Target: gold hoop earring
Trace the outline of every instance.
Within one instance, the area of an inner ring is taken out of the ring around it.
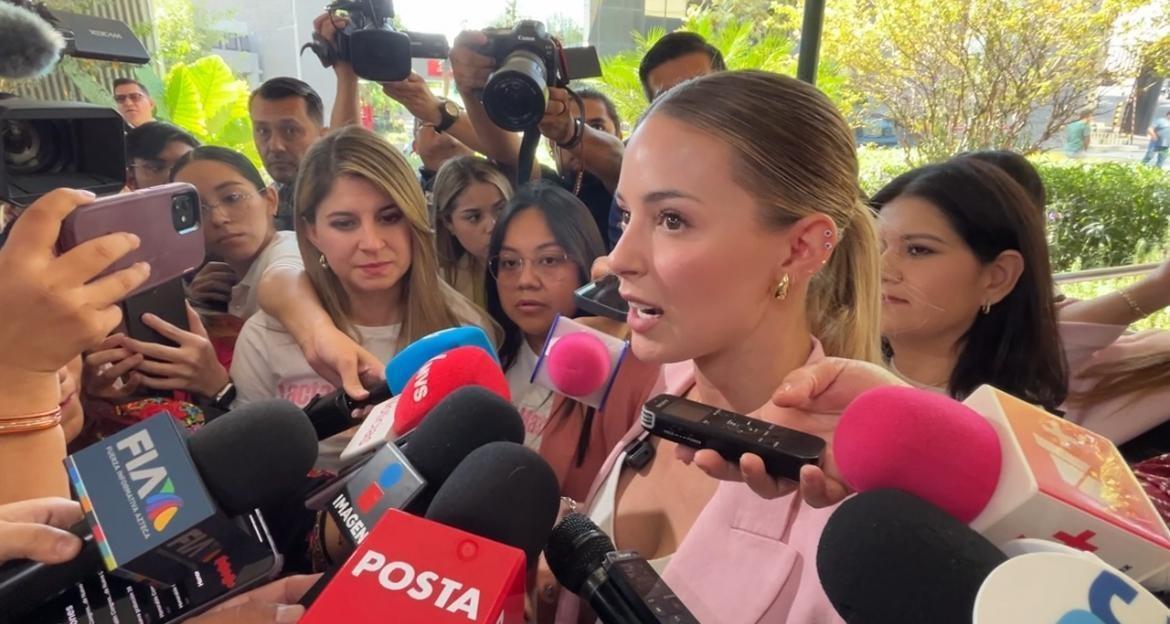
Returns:
[[[777,285],[774,292],[774,298],[777,300],[785,300],[788,293],[790,282],[790,278],[789,274],[785,273]]]
[[[320,254],[319,257],[318,262],[321,268],[328,271],[330,268],[324,254]]]

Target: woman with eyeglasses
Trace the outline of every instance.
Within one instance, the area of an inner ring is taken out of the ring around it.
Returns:
[[[535,182],[521,187],[505,209],[490,240],[486,291],[488,311],[505,332],[498,353],[510,386],[512,399],[523,418],[526,444],[547,459],[560,479],[563,495],[582,500],[610,449],[617,443],[629,428],[637,412],[624,405],[617,409],[595,410],[530,382],[541,349],[557,314],[572,317],[577,313],[573,291],[589,280],[589,269],[596,258],[605,254],[605,244],[587,207],[568,191],[550,182]],[[619,383],[635,382],[646,379],[647,375],[627,375],[624,370]]]
[[[464,156],[447,161],[439,170],[433,182],[431,219],[435,234],[439,265],[444,280],[462,294],[482,307],[485,303],[484,276],[489,243],[496,220],[512,193],[510,182],[496,167],[484,159],[472,156]]]
[[[268,269],[275,266],[302,267],[301,258],[293,232],[277,232],[274,223],[277,201],[276,190],[265,185],[256,167],[242,154],[223,147],[200,146],[176,162],[171,179],[192,184],[200,195],[201,223],[208,255],[223,260],[209,263],[197,274],[188,293],[195,305],[202,308],[225,306],[228,312],[243,322],[259,310],[254,286]],[[188,332],[149,314],[143,322],[179,345],[173,346],[137,341],[121,334],[111,335],[97,352],[90,354],[86,361],[92,372],[86,390],[102,399],[126,398],[140,388],[188,391],[227,406],[232,392],[225,359],[222,364],[198,314],[189,308]],[[124,382],[115,390],[119,377]]]

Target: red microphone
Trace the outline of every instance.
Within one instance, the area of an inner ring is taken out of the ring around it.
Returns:
[[[473,346],[462,346],[440,354],[429,360],[406,382],[397,404],[391,430],[398,437],[414,429],[432,408],[455,390],[467,386],[481,386],[507,400],[511,400],[508,383],[498,363],[481,348]]]
[[[535,452],[513,442],[492,442],[469,453],[438,491],[424,520],[394,509],[387,512],[313,603],[302,622],[306,624],[409,622],[433,624],[499,623],[520,624],[524,621],[524,592],[528,562],[535,563],[553,525],[559,505],[558,480],[549,465]]]

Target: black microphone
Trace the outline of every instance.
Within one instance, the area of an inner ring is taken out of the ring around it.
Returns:
[[[81,553],[71,561],[53,566],[24,560],[9,562],[0,567],[0,612],[12,615],[34,607],[96,572],[109,569],[127,578],[162,585],[175,583],[203,564],[252,545],[230,518],[277,502],[298,492],[316,460],[317,440],[305,414],[285,400],[256,402],[217,419],[187,438],[171,415],[164,413],[130,427],[67,458],[69,474],[88,518],[71,529],[84,540]]]
[[[43,18],[35,13],[19,6],[0,1],[0,33],[4,33],[0,40],[0,78],[23,79],[40,77],[50,72],[58,62],[65,47],[65,41],[61,34]]]
[[[522,419],[514,406],[489,390],[476,386],[465,386],[454,391],[432,408],[400,449],[397,442],[387,442],[351,477],[328,505],[328,512],[351,546],[361,543],[382,515],[391,508],[422,516],[426,512],[432,499],[456,469],[473,451],[491,442],[504,441],[519,443],[525,439]]]
[[[544,551],[548,565],[562,586],[587,601],[604,624],[676,623],[680,624],[699,623],[695,617],[643,557],[632,551],[617,551],[613,541],[590,519],[580,513],[569,513],[552,531]]]
[[[845,500],[829,518],[819,542],[816,562],[818,574],[826,594],[839,615],[851,624],[922,624],[971,622],[976,595],[987,576],[1008,558],[984,537],[932,504],[900,490],[883,489],[862,493]]]

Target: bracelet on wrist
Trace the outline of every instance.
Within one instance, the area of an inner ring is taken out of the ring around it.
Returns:
[[[44,412],[23,416],[0,419],[0,435],[27,433],[49,429],[60,425],[62,418],[62,409],[58,406]]]
[[[570,150],[577,147],[582,141],[584,133],[584,119],[581,117],[576,117],[573,122],[573,133],[569,141],[563,143],[559,142],[556,144],[562,149]]]
[[[1134,313],[1138,315],[1140,320],[1145,318],[1150,315],[1142,309],[1137,303],[1129,292],[1125,289],[1120,289],[1118,292]]]

